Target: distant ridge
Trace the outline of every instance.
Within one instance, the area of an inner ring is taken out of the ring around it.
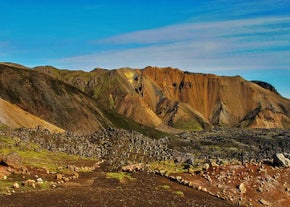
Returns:
[[[274,86],[269,83],[263,81],[259,81],[255,80],[254,81],[250,81],[257,84],[262,87],[275,93],[279,95],[280,95]]]

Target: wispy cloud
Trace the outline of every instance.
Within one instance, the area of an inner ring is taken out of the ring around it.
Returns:
[[[156,29],[138,31],[130,33],[120,35],[100,40],[93,42],[96,44],[144,44],[161,43],[181,41],[188,40],[193,40],[201,38],[203,39],[208,38],[213,38],[218,37],[222,35],[253,35],[265,33],[266,35],[272,32],[276,32],[276,36],[283,32],[290,32],[290,22],[290,17],[268,17],[266,18],[257,18],[253,19],[233,20],[213,22],[208,22],[188,24],[182,24],[174,25]],[[285,25],[289,27],[285,28]]]
[[[223,68],[239,69],[244,68],[250,69],[269,68],[289,69],[290,65],[290,17],[270,17],[220,21],[215,22],[179,24],[155,29],[138,31],[95,41],[95,46],[108,46],[117,45],[119,49],[113,50],[104,50],[97,53],[75,57],[67,58],[58,61],[63,64],[80,68],[88,67],[92,68],[97,66],[111,68],[116,68],[124,66],[137,67],[144,67],[147,65],[170,66],[178,67],[189,70],[199,69],[216,70]]]

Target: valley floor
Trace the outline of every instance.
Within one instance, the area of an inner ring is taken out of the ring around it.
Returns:
[[[79,178],[67,183],[56,189],[51,189],[47,190],[22,193],[16,193],[12,195],[0,197],[0,207],[7,207],[38,206],[49,207],[54,206],[58,207],[71,206],[123,206],[172,206],[181,207],[185,206],[222,207],[227,207],[236,206],[226,201],[222,200],[208,194],[180,184],[159,175],[150,174],[143,172],[138,172],[131,175],[133,179],[126,179],[120,182],[118,179],[107,178],[105,173],[100,167],[93,172],[81,173]]]

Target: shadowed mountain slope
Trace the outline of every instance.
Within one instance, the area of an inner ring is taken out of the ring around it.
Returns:
[[[210,74],[201,74],[185,72],[177,69],[167,68],[147,67],[141,70],[136,69],[124,68],[113,70],[96,69],[90,72],[61,70],[48,66],[34,68],[37,70],[59,79],[76,87],[100,103],[117,112],[133,119],[138,122],[148,126],[155,127],[166,131],[171,128],[194,130],[199,130],[209,128],[213,126],[257,128],[290,128],[290,100],[285,98],[274,92],[255,83],[247,81],[239,76],[232,77],[218,76]]]
[[[29,69],[22,68],[15,65],[0,64],[0,97],[5,100],[18,106],[24,110],[63,129],[78,133],[91,133],[98,129],[100,129],[111,126],[111,122],[106,118],[98,107],[95,101],[91,99],[78,89],[72,86],[50,77],[45,74]]]

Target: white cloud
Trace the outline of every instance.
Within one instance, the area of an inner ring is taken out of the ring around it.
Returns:
[[[279,31],[284,28],[269,28],[257,27],[262,25],[275,24],[286,22],[290,22],[290,17],[269,17],[267,18],[259,18],[253,19],[235,20],[223,21],[186,24],[171,25],[171,26],[148,30],[143,30],[134,32],[111,37],[104,39],[95,41],[96,44],[146,44],[167,42],[171,42],[187,40],[192,39],[202,39],[215,37],[223,35],[247,34],[251,32],[253,33]]]
[[[175,25],[149,30],[143,30],[95,41],[95,45],[110,46],[118,45],[119,49],[113,50],[105,50],[92,54],[58,60],[59,64],[72,68],[80,68],[91,69],[96,67],[117,68],[125,66],[142,68],[148,65],[180,67],[187,70],[202,69],[207,71],[211,71],[223,69],[254,69],[261,68],[265,69],[269,68],[286,69],[290,67],[290,28],[284,28],[283,24],[290,23],[290,17],[269,17],[265,18],[260,18],[224,21]]]

